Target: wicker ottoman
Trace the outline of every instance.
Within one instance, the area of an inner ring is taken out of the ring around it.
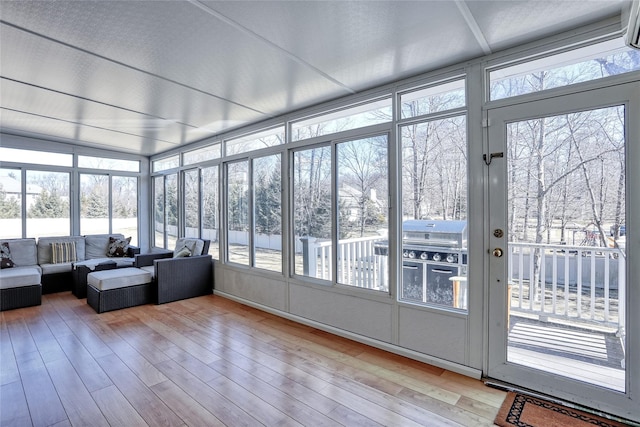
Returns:
[[[72,294],[79,298],[86,298],[87,294],[87,276],[92,272],[113,269],[117,268],[117,263],[113,261],[102,261],[97,264],[92,264],[88,265],[86,260],[82,263],[74,263],[73,267],[74,271],[73,278]]]
[[[0,279],[0,311],[39,305],[41,304],[42,287],[40,283],[41,277],[40,271],[35,267],[15,267],[11,268],[3,269]]]
[[[151,303],[153,299],[153,286],[151,274],[141,269],[131,267],[129,268],[116,269],[92,272],[87,275],[87,303],[98,313]]]

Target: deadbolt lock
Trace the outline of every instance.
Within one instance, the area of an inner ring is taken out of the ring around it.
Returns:
[[[501,229],[495,229],[493,233],[496,238],[502,238],[504,234],[503,230]]]
[[[503,250],[500,248],[495,248],[493,251],[493,256],[498,257],[502,257],[503,255]]]

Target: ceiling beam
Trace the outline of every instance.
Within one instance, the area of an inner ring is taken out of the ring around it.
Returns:
[[[456,5],[472,33],[486,56],[492,53],[491,49],[483,33],[468,6],[464,0],[455,0]]]

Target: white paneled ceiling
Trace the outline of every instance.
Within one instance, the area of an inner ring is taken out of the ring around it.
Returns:
[[[418,1],[105,1],[0,1],[0,126],[3,133],[40,137],[149,156],[231,129],[462,61],[610,17],[618,17],[631,6],[629,0],[564,1],[560,0]]]

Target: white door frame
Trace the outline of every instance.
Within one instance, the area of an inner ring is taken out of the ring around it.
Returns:
[[[486,118],[488,125],[488,153],[506,153],[506,123],[578,111],[625,104],[626,158],[626,222],[631,234],[627,234],[627,316],[626,393],[620,393],[507,362],[507,256],[497,257],[492,253],[495,248],[502,248],[507,255],[507,229],[506,186],[507,156],[493,158],[487,169],[488,230],[487,243],[488,293],[488,337],[487,376],[495,379],[627,418],[640,421],[640,262],[632,261],[640,259],[640,233],[633,230],[640,230],[640,82],[627,83],[503,107],[488,109]],[[505,236],[501,238],[493,236],[493,230],[497,228],[505,229]],[[488,154],[487,163],[492,155]]]

